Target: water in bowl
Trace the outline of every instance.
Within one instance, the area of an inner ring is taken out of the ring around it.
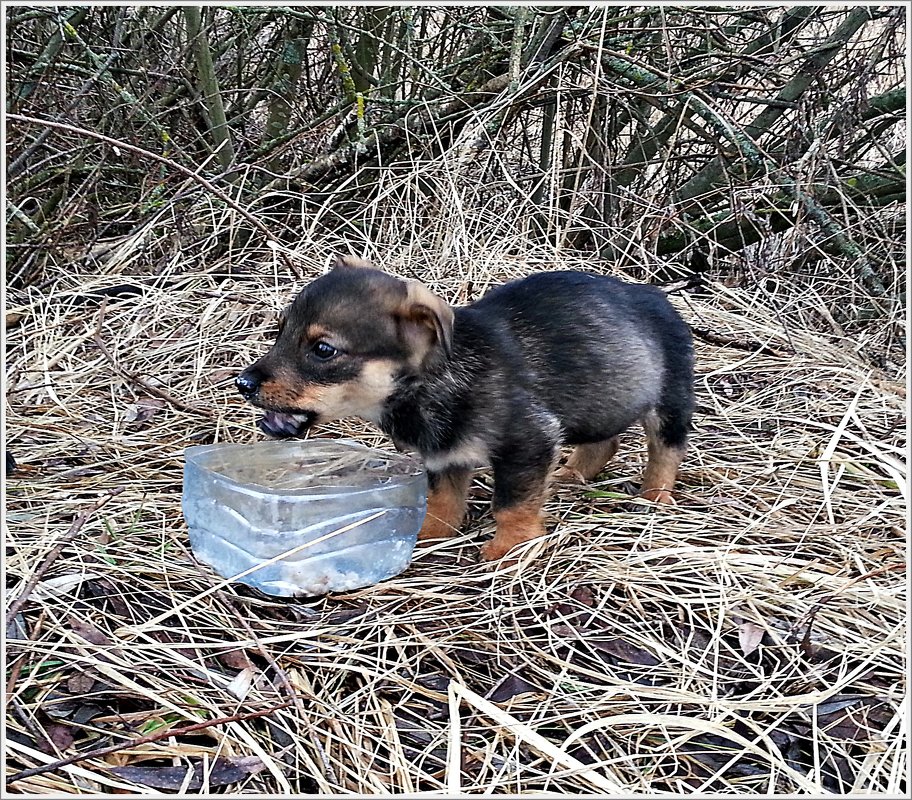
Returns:
[[[191,447],[186,449],[182,505],[194,554],[224,577],[233,577],[270,595],[316,595],[359,588],[395,576],[408,566],[426,510],[427,483],[425,471],[418,462],[406,455],[369,448],[348,440],[310,440],[302,441],[272,441],[246,445],[222,444]]]

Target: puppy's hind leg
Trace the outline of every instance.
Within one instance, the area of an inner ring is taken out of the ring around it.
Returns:
[[[678,469],[686,453],[686,440],[687,432],[686,423],[681,419],[663,417],[660,412],[650,411],[642,421],[646,433],[647,441],[648,461],[643,475],[640,493],[643,498],[659,503],[674,504],[675,501],[671,493],[677,476]]]
[[[596,477],[610,460],[615,456],[619,446],[619,437],[615,436],[602,441],[578,445],[569,456],[564,466],[557,470],[555,476],[558,480],[567,481],[589,481]]]

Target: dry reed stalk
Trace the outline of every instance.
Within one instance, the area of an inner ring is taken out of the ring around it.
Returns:
[[[199,227],[194,268],[170,248],[168,211],[109,251],[102,272],[65,264],[48,289],[14,298],[22,322],[8,331],[7,442],[22,468],[7,479],[7,577],[14,597],[76,514],[116,487],[127,487],[67,543],[13,620],[6,655],[17,665],[9,680],[9,774],[117,742],[212,719],[238,718],[193,740],[177,737],[11,783],[10,791],[55,794],[144,789],[136,782],[110,776],[111,765],[191,764],[254,757],[264,766],[229,789],[262,793],[492,793],[695,792],[899,792],[906,767],[902,702],[906,690],[905,461],[905,374],[888,347],[903,322],[894,318],[854,342],[816,325],[818,300],[755,286],[710,283],[703,294],[672,294],[686,319],[723,337],[764,345],[757,352],[697,341],[697,430],[681,475],[678,507],[655,509],[628,497],[645,459],[642,434],[629,431],[614,463],[589,487],[556,486],[548,505],[550,536],[527,545],[520,565],[499,570],[477,563],[478,544],[492,532],[489,474],[480,473],[472,488],[470,523],[459,537],[419,550],[409,571],[378,586],[327,598],[279,600],[223,583],[192,559],[180,510],[182,450],[191,443],[256,441],[255,414],[233,392],[231,377],[261,353],[273,333],[274,316],[294,291],[272,251],[247,248],[206,260],[234,216],[200,203],[184,224]],[[460,162],[458,140],[444,158],[414,164],[414,172],[443,186],[431,205],[416,196],[411,180],[374,172],[379,197],[370,237],[355,226],[329,235],[315,218],[302,218],[295,260],[306,279],[322,273],[333,251],[357,251],[408,277],[420,277],[451,302],[467,302],[497,283],[540,269],[604,267],[529,236],[524,226],[532,195],[512,194],[499,203],[476,203],[474,165]],[[108,302],[102,320],[81,298],[90,290],[143,278],[142,293]],[[382,433],[350,420],[317,431],[390,447]],[[297,704],[256,720],[241,715],[292,698]],[[885,347],[885,368],[873,368],[861,355],[870,348]],[[652,270],[646,245],[627,255]],[[644,197],[646,227],[660,210]]]

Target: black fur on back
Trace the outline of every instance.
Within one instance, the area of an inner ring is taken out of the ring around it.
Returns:
[[[496,288],[473,304],[455,310],[452,357],[441,356],[420,375],[403,375],[382,419],[381,427],[400,443],[426,454],[450,450],[478,438],[486,442],[491,452],[523,446],[522,437],[534,428],[554,429],[561,444],[576,444],[606,440],[654,411],[660,422],[659,437],[669,446],[684,447],[693,411],[693,357],[690,330],[662,292],[654,287],[626,283],[615,278],[572,271],[540,273]]]

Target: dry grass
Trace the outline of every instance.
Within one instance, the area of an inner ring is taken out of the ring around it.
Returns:
[[[189,253],[170,237],[171,220],[162,217],[91,265],[66,264],[44,289],[10,298],[23,320],[8,333],[7,441],[21,468],[7,480],[7,607],[38,569],[51,562],[7,632],[8,774],[113,744],[120,749],[12,782],[10,791],[34,794],[142,792],[149,786],[252,793],[735,793],[901,793],[906,775],[905,400],[903,367],[877,371],[855,352],[863,343],[812,329],[806,322],[814,295],[794,296],[786,310],[757,287],[711,284],[705,293],[673,297],[690,323],[731,339],[765,344],[760,353],[697,341],[698,426],[681,477],[678,507],[654,509],[625,498],[645,459],[640,431],[626,433],[619,456],[589,488],[559,487],[548,505],[552,534],[528,546],[520,566],[498,571],[477,562],[478,544],[492,532],[489,475],[481,472],[473,487],[472,520],[460,538],[420,550],[407,573],[376,587],[314,600],[280,601],[223,582],[193,561],[180,508],[182,450],[191,443],[258,440],[253,413],[232,390],[231,376],[261,352],[272,334],[273,315],[295,288],[271,252],[250,247],[218,255],[213,232]],[[464,303],[499,281],[538,269],[590,265],[520,236],[523,206],[473,207],[470,192],[453,184],[417,235],[420,211],[392,184],[381,212],[383,235],[368,245],[353,228],[332,239],[305,224],[296,256],[306,277],[319,274],[334,248],[356,249],[403,275],[420,276],[450,300]],[[273,713],[141,743],[132,740],[201,722],[225,720],[275,707]],[[200,205],[195,218],[211,232],[231,230],[235,220],[222,207]],[[84,302],[87,291],[126,282],[144,285],[139,296]],[[118,487],[124,487],[55,553],[76,515]],[[381,433],[355,422],[321,430],[389,447]],[[892,342],[902,321],[884,323]],[[434,167],[445,185],[447,164]]]

